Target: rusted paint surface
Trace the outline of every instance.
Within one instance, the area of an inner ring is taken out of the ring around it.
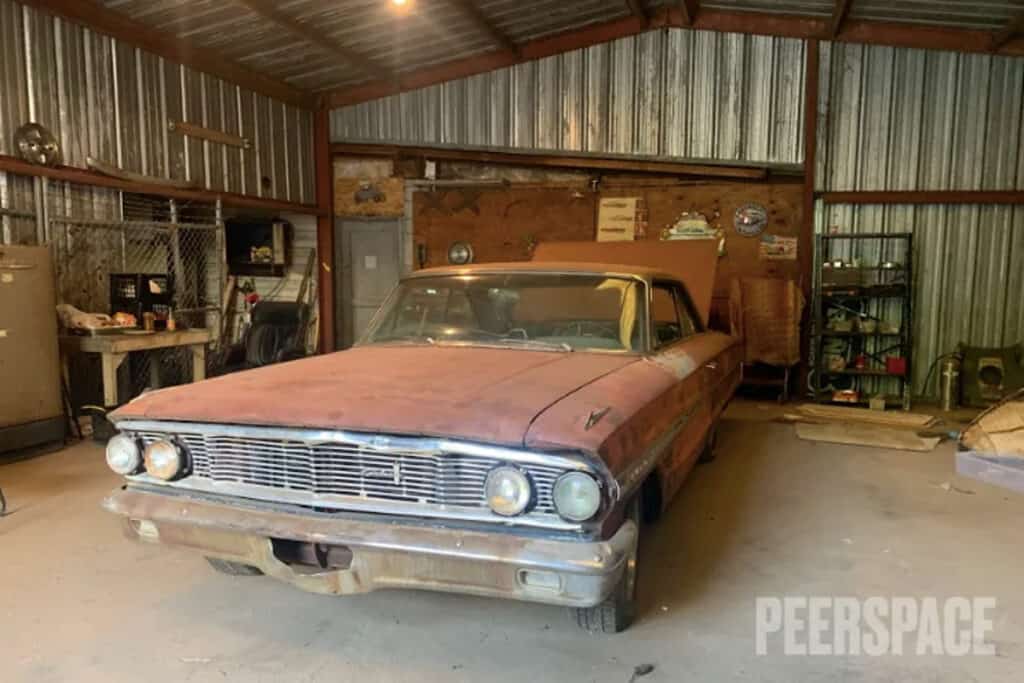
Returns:
[[[718,261],[718,241],[713,239],[661,241],[646,240],[627,242],[547,242],[538,244],[533,257],[535,261],[551,267],[551,262],[578,261],[637,266],[664,272],[684,283],[704,324],[708,324]],[[606,269],[612,270],[616,267],[605,265]]]
[[[549,406],[588,383],[640,361],[636,355],[439,346],[404,346],[374,345],[223,376],[203,382],[147,393],[113,413],[112,419],[132,418],[356,430],[394,434],[442,436],[520,447],[531,421]]]
[[[526,437],[526,447],[549,449],[574,447],[600,454],[612,473],[618,475],[632,465],[680,416],[694,411],[672,446],[675,459],[695,456],[711,418],[711,401],[705,374],[707,364],[728,353],[737,341],[730,336],[709,332],[684,340],[627,367],[598,379],[554,405],[536,419]],[[590,412],[611,408],[598,423],[587,429],[586,422]],[[688,446],[695,441],[698,447]]]

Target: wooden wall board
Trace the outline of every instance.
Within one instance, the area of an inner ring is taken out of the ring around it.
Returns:
[[[755,202],[767,208],[769,219],[764,234],[798,237],[802,220],[802,183],[785,181],[747,182],[681,182],[668,179],[639,180],[623,178],[607,182],[598,194],[576,187],[553,187],[452,188],[430,192],[417,192],[414,196],[414,242],[427,246],[427,265],[445,265],[448,246],[454,241],[467,241],[473,246],[476,262],[529,260],[532,244],[542,241],[596,240],[597,204],[600,198],[635,197],[645,200],[648,216],[647,240],[659,240],[662,229],[673,224],[682,211],[700,211],[712,225],[723,228],[726,238],[726,254],[719,261],[710,323],[717,329],[728,329],[728,299],[731,280],[739,276],[799,278],[799,260],[764,260],[759,257],[760,237],[743,237],[733,227],[733,213],[744,203]]]
[[[367,179],[339,177],[335,179],[334,192],[334,215],[345,216],[389,217],[404,215],[404,180],[400,178],[377,178]],[[368,187],[367,195],[374,195],[375,198],[363,201],[357,200],[357,195]]]

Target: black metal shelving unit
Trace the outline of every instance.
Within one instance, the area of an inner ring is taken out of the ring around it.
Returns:
[[[817,236],[812,340],[815,356],[813,384],[816,400],[822,402],[851,403],[834,399],[837,390],[850,389],[858,392],[857,404],[867,404],[872,395],[885,395],[888,403],[910,410],[912,367],[913,293],[913,239],[911,233],[862,233],[858,234],[827,234]]]

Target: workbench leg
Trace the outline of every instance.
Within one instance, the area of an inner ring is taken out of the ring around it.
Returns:
[[[126,357],[128,353],[102,353],[101,357],[103,392],[104,390],[104,403],[105,407],[118,406],[118,390],[117,371],[120,366]]]
[[[199,382],[206,378],[206,344],[196,344],[191,347],[192,351],[192,362],[193,382]]]

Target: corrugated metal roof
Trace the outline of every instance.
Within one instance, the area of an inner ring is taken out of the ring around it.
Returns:
[[[261,16],[237,0],[104,0],[106,7],[147,25],[204,48],[211,49],[258,72],[287,82],[299,88],[317,91],[370,80],[375,77]],[[442,0],[416,0],[414,10],[403,13],[394,11],[384,0],[350,0],[342,3],[325,0],[290,0],[278,3],[276,9],[299,22],[316,28],[331,40],[398,73],[401,73],[497,49],[489,35],[455,4]],[[484,0],[476,3],[484,16],[515,43],[522,43],[549,35],[627,16],[630,10],[622,0]]]
[[[306,90],[323,91],[383,78],[381,73],[369,73],[326,49],[256,13],[241,0],[102,0],[106,7],[173,36],[215,51],[260,73]],[[409,0],[409,9],[397,10],[386,0],[280,0],[272,3],[277,11],[301,24],[315,28],[333,42],[399,74],[453,60],[483,54],[499,48],[490,34],[452,0]],[[516,44],[630,16],[629,4],[624,0],[473,0],[480,13],[499,32]],[[1024,11],[1024,0],[857,0],[851,4],[849,19],[989,30],[998,30]],[[701,9],[761,13],[827,19],[833,12],[835,0],[702,0]],[[648,11],[677,4],[679,0],[645,0]]]

